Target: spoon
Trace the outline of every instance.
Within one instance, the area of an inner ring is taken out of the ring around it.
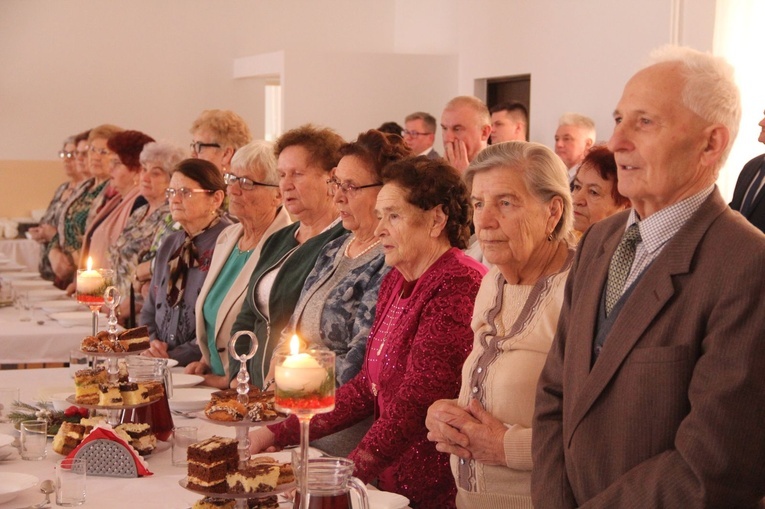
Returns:
[[[40,491],[46,495],[46,500],[36,505],[29,506],[27,509],[40,509],[50,505],[50,496],[55,490],[54,484],[52,480],[46,480],[41,483],[40,487]]]

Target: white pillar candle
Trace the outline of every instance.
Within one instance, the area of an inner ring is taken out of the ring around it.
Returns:
[[[280,391],[286,391],[290,392],[299,391],[310,393],[318,391],[326,379],[327,375],[326,369],[315,359],[309,353],[297,353],[299,346],[299,339],[294,335],[291,341],[291,350],[292,354],[286,357],[281,365],[277,365],[275,369],[275,382]]]

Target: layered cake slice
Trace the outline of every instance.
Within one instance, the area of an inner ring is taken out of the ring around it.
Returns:
[[[80,424],[64,421],[61,425],[53,440],[52,446],[54,451],[58,453],[66,456],[80,444],[87,433],[92,429]]]
[[[223,493],[227,491],[226,478],[228,471],[236,468],[238,461],[237,441],[233,439],[215,436],[192,445],[187,448],[188,469],[187,486],[191,489],[214,493]]]
[[[126,433],[129,437],[129,442],[132,447],[137,450],[140,455],[148,455],[156,448],[157,440],[155,435],[151,432],[151,428],[148,424],[142,423],[124,423],[117,426],[114,430],[120,430]]]
[[[123,398],[118,385],[112,384],[101,384],[99,387],[99,396],[98,405],[109,407],[118,407],[123,405]]]
[[[276,488],[278,481],[280,468],[278,464],[246,461],[242,466],[231,472],[226,477],[226,483],[228,488],[228,492],[235,493],[259,493],[272,491]]]
[[[75,399],[77,403],[84,404],[98,404],[100,395],[99,385],[107,383],[108,377],[105,367],[89,368],[77,371],[74,378],[75,382]]]
[[[141,387],[138,383],[132,382],[119,383],[119,390],[122,396],[123,401],[125,406],[138,405],[144,403],[149,402],[149,391],[145,386]]]
[[[117,337],[119,343],[125,351],[130,352],[144,350],[149,348],[149,336],[148,329],[145,325],[139,327],[133,328],[122,331]]]

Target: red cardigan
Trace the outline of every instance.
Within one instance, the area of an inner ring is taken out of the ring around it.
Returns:
[[[312,440],[349,427],[373,414],[377,402],[380,415],[357,447],[348,457],[355,462],[355,475],[366,483],[378,478],[380,489],[396,492],[408,497],[415,508],[453,508],[456,489],[449,465],[449,455],[437,452],[434,444],[426,439],[425,417],[429,406],[438,399],[458,397],[461,380],[461,367],[472,346],[473,334],[470,326],[475,298],[487,268],[453,247],[439,258],[418,280],[410,298],[410,305],[398,321],[382,363],[380,384],[377,401],[367,376],[366,359],[359,374],[337,390],[335,411],[317,416],[312,420],[310,432]],[[402,274],[394,269],[384,278],[379,292],[378,311],[370,336],[380,326],[386,310],[404,283]],[[298,420],[294,418],[268,428],[276,434],[276,445],[284,446],[300,442]]]

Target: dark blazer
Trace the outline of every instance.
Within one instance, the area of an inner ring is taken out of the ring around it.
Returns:
[[[745,164],[738,178],[730,205],[733,210],[739,211],[745,196],[747,189],[754,178],[760,166],[765,160],[765,153],[754,158]],[[762,189],[753,201],[753,207],[745,217],[755,226],[760,230],[765,232],[765,193]]]
[[[439,159],[442,157],[441,156],[434,148],[430,148],[432,149],[425,155],[430,159]]]
[[[765,317],[760,302],[765,286],[765,236],[727,207],[716,188],[640,277],[615,321],[597,361],[591,369],[592,346],[598,312],[610,260],[624,231],[628,211],[597,223],[582,237],[574,267],[569,275],[558,331],[539,381],[533,427],[532,495],[535,508],[638,508],[755,507],[765,493],[765,364]]]

